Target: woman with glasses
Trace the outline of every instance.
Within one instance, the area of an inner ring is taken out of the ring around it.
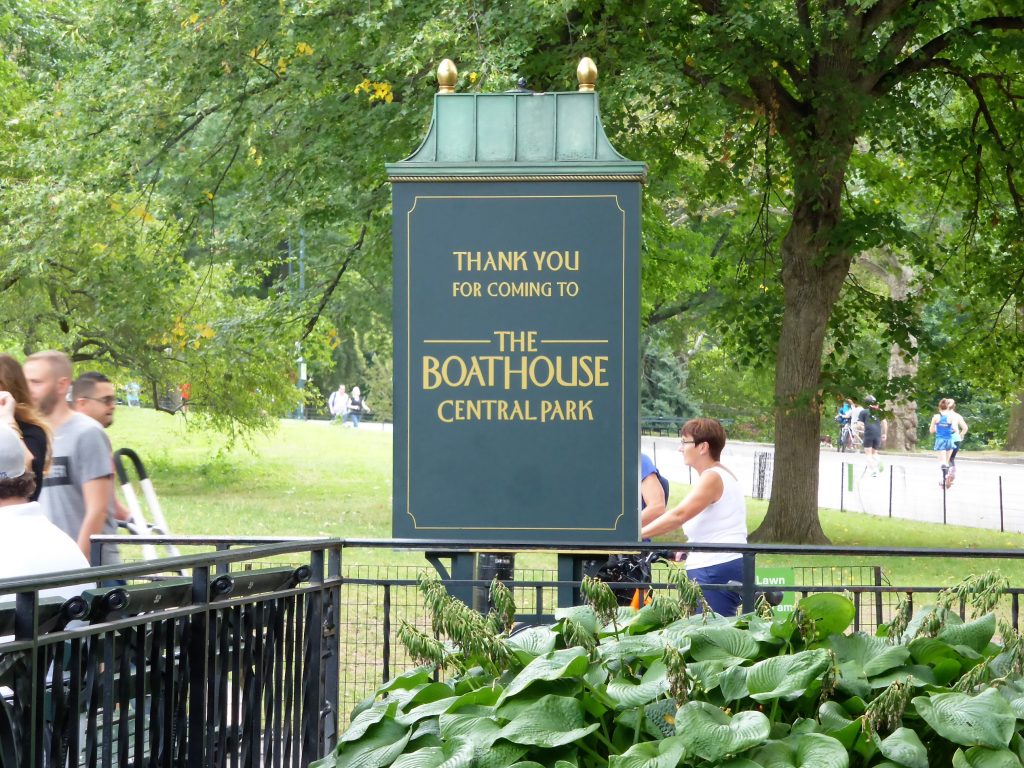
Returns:
[[[686,464],[697,471],[698,479],[684,501],[642,527],[642,536],[646,538],[666,534],[681,527],[690,543],[714,543],[745,544],[747,540],[745,501],[737,477],[719,461],[726,442],[726,432],[716,419],[698,418],[687,422],[682,426],[680,451]],[[732,582],[742,582],[742,557],[740,553],[724,552],[691,552],[687,558],[687,576],[701,585],[722,585]],[[705,599],[713,611],[724,616],[734,616],[742,600],[738,592],[723,590],[705,590]]]

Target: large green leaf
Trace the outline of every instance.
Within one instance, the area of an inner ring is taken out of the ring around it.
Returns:
[[[513,650],[523,663],[528,663],[529,658],[545,655],[555,649],[558,634],[548,627],[530,627],[513,635],[507,639],[507,643]]]
[[[441,736],[445,739],[457,738],[471,743],[478,754],[482,754],[485,750],[489,749],[493,743],[501,737],[501,726],[494,718],[470,714],[455,713],[441,716],[439,722]]]
[[[589,658],[585,650],[578,647],[561,650],[557,650],[534,659],[512,680],[498,699],[498,704],[526,689],[531,683],[541,680],[555,680],[583,675],[588,668]]]
[[[600,727],[598,722],[585,727],[582,705],[577,699],[550,695],[543,697],[521,712],[500,730],[500,737],[514,743],[538,746],[548,748],[576,742]]]
[[[617,678],[609,683],[606,691],[608,695],[615,703],[618,710],[639,706],[652,701],[665,693],[669,690],[669,683],[666,675],[659,679],[655,679],[644,683],[633,683],[629,678]]]
[[[952,648],[949,643],[939,639],[924,636],[913,639],[907,647],[916,663],[933,666],[943,660],[952,659],[962,664],[963,659],[957,651]]]
[[[747,669],[746,680],[751,698],[760,701],[782,698],[787,699],[796,698],[803,694],[811,683],[821,677],[830,664],[830,655],[826,649],[816,649],[785,656],[773,657],[757,663]]]
[[[448,711],[460,698],[455,696],[434,701],[411,708],[408,712],[402,712],[396,715],[395,719],[402,725],[411,725],[419,721],[428,717],[435,717]]]
[[[732,666],[718,674],[717,682],[722,692],[723,697],[726,702],[736,701],[751,694],[747,684],[747,675],[749,668],[738,666]]]
[[[731,658],[700,662],[692,662],[687,664],[687,673],[704,691],[710,691],[720,684],[721,680],[725,677],[724,673],[737,667],[741,660]],[[745,676],[745,670],[739,669],[739,683],[743,689],[739,695],[727,696],[728,701],[747,695]]]
[[[398,708],[396,702],[379,702],[370,709],[365,710],[355,717],[340,738],[339,742],[345,742],[358,740],[374,725],[387,718],[393,718]]]
[[[972,747],[965,752],[961,749],[957,749],[953,757],[952,764],[953,768],[1021,768],[1022,763],[1013,752],[1007,749],[993,749],[982,747]]]
[[[628,660],[636,658],[647,659],[659,658],[664,654],[665,642],[663,638],[654,634],[645,635],[625,636],[618,639],[605,639],[598,648],[599,657],[606,662],[616,660]]]
[[[835,653],[840,664],[853,661],[862,669],[867,664],[880,655],[891,649],[902,647],[889,645],[883,638],[871,636],[859,632],[848,635],[837,634],[828,638],[823,645],[832,649]]]
[[[1005,748],[1014,734],[1015,718],[1009,703],[995,689],[989,688],[977,696],[972,697],[962,693],[945,693],[914,698],[912,702],[919,715],[941,736],[956,744],[966,746],[984,746],[994,748]]]
[[[818,714],[821,730],[841,742],[847,749],[851,748],[861,733],[861,723],[859,719],[852,719],[846,710],[835,701],[826,701],[819,708]]]
[[[640,706],[649,702],[668,692],[670,686],[664,662],[658,661],[649,668],[638,683],[629,677],[621,677],[611,680],[608,684],[606,690],[607,695],[615,702],[617,710]]]
[[[475,768],[507,768],[518,761],[528,750],[528,746],[512,744],[504,741],[495,742],[484,754],[477,754]]]
[[[428,747],[409,754],[399,756],[392,764],[392,768],[469,768],[474,765],[474,748],[469,742],[458,738],[448,739],[441,747]]]
[[[555,610],[555,618],[560,622],[565,619],[571,619],[580,624],[588,631],[593,634],[597,633],[599,629],[599,623],[598,618],[592,608],[584,605],[585,606],[572,606],[564,608],[559,608]]]
[[[849,599],[834,593],[816,593],[803,598],[797,602],[797,610],[803,613],[805,617],[813,621],[816,638],[821,639],[833,634],[841,634],[848,628],[853,621],[855,614],[855,606]]]
[[[727,626],[712,626],[699,629],[689,635],[691,642],[690,654],[694,660],[701,661],[738,658],[745,659],[754,659],[759,655],[760,645],[747,631]]]
[[[634,745],[623,754],[610,756],[608,764],[609,768],[675,768],[686,750],[680,737],[670,737],[652,742],[645,742]]]
[[[335,768],[383,768],[390,765],[403,752],[410,737],[410,730],[389,718],[369,727],[359,740],[352,741],[341,741],[335,753]]]
[[[810,733],[787,737],[781,740],[770,742],[752,754],[752,759],[765,768],[849,768],[849,756],[847,751],[839,741],[825,734]]]
[[[899,727],[883,740],[874,735],[874,740],[880,751],[887,759],[907,768],[929,768],[928,754],[926,749],[915,731],[905,727]]]
[[[694,754],[713,764],[728,755],[734,755],[762,743],[770,735],[771,725],[765,714],[754,711],[744,711],[730,717],[719,708],[706,702],[691,701],[679,708],[676,715],[676,733],[681,739],[688,753]]]
[[[915,687],[932,686],[938,683],[932,668],[922,665],[910,665],[890,670],[869,680],[872,689],[879,689],[887,687],[894,681],[905,681],[909,679],[911,685]]]
[[[978,652],[985,651],[994,634],[996,627],[996,617],[994,613],[989,613],[982,617],[966,623],[957,625],[948,624],[938,633],[937,638],[946,642],[953,646],[966,646]]]

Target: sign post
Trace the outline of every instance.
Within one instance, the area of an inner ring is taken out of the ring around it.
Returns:
[[[439,70],[432,125],[422,146],[408,159],[387,166],[393,189],[395,393],[393,536],[491,545],[503,543],[630,543],[638,541],[638,351],[640,194],[645,167],[622,157],[608,144],[599,118],[593,63],[585,58],[579,67],[580,92],[455,94],[455,66],[446,60]]]

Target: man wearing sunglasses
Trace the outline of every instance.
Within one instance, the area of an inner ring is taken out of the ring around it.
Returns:
[[[72,402],[74,410],[83,413],[98,422],[104,429],[108,429],[112,424],[117,403],[115,387],[108,377],[97,371],[89,371],[79,375],[72,386]],[[131,512],[114,494],[113,513],[117,520],[131,520]],[[113,456],[110,461],[113,467]]]
[[[112,454],[110,443],[99,422],[72,409],[67,396],[72,387],[72,367],[69,358],[61,352],[47,351],[31,355],[23,366],[32,400],[53,432],[53,457],[50,471],[44,479],[40,502],[48,519],[75,540],[85,556],[89,559],[91,546],[90,537],[96,534],[115,534]],[[118,548],[111,546],[103,546],[103,565],[120,563]],[[108,415],[110,421],[114,412],[111,405]],[[113,395],[113,387],[107,383],[110,388],[108,394]]]

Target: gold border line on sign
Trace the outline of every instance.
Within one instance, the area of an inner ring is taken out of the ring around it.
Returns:
[[[491,344],[491,339],[473,339],[469,340],[457,339],[424,339],[421,343],[428,344]]]
[[[603,339],[549,339],[547,340],[540,340],[540,343],[545,344],[607,344],[609,340]]]
[[[622,289],[620,305],[621,325],[621,350],[624,359],[625,347],[626,212],[619,203],[619,195],[615,194],[575,195],[417,195],[406,215],[406,338],[407,356],[406,365],[407,377],[406,400],[406,513],[412,521],[415,530],[516,530],[615,531],[625,514],[625,501],[624,494],[626,479],[625,454],[625,359],[620,360],[621,378],[620,464],[623,473],[620,479],[620,511],[611,527],[543,527],[539,526],[521,527],[479,526],[420,526],[411,509],[411,353],[412,346],[411,325],[412,292],[411,287],[411,215],[420,200],[579,199],[605,199],[613,201],[621,216],[622,231],[621,256],[622,271],[621,275]],[[608,340],[549,340],[541,343],[608,343]],[[434,343],[460,343],[452,340],[434,340]],[[462,343],[479,343],[475,340]]]

